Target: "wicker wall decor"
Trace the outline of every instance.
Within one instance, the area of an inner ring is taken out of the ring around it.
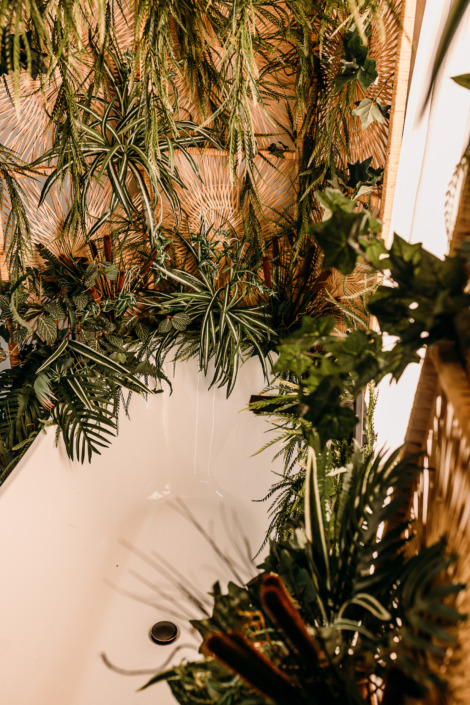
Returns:
[[[358,117],[351,117],[348,160],[354,161],[373,156],[373,166],[385,166],[384,186],[377,187],[373,199],[377,214],[385,218],[385,237],[394,188],[406,99],[407,81],[410,61],[412,26],[416,0],[396,0],[394,12],[385,4],[383,26],[374,26],[370,40],[370,57],[376,59],[380,79],[365,93],[358,87],[357,99],[380,97],[381,102],[392,106],[389,124],[374,123],[363,133]],[[263,217],[263,229],[273,229],[268,220],[277,220],[277,215],[292,207],[296,190],[295,173],[299,157],[298,146],[293,143],[287,127],[294,88],[293,77],[287,85],[284,100],[269,100],[264,107],[252,104],[252,119],[257,138],[257,180],[264,212]],[[41,90],[40,82],[24,75],[22,79],[20,113],[11,100],[12,87],[10,78],[0,88],[0,142],[15,150],[26,163],[44,152],[50,144],[52,132],[48,127],[48,117],[56,97],[54,79],[49,83],[44,94]],[[227,217],[226,208],[231,212],[230,221],[236,228],[239,221],[240,184],[235,183],[228,167],[225,153],[212,150],[199,157],[202,179],[196,186],[190,178],[191,187],[180,194],[183,211],[194,219],[204,203],[204,216],[216,222]],[[51,210],[55,211],[61,195],[39,209],[35,206],[37,187],[28,185],[25,178],[21,180],[30,196],[33,238],[35,242],[52,243],[55,235],[51,226]],[[116,36],[123,50],[132,42],[129,17],[125,21],[117,10],[116,15]],[[195,114],[197,109],[189,103],[187,88],[176,81],[175,90],[182,107]],[[274,132],[286,149],[283,159],[273,156],[268,150]],[[0,251],[0,263],[2,278],[8,278],[5,262],[5,254]],[[2,220],[6,223],[8,204],[3,203]],[[396,19],[400,16],[401,28]]]
[[[456,353],[453,344],[444,341],[429,350],[424,361],[405,440],[407,453],[423,452],[425,468],[417,487],[413,488],[409,498],[408,517],[414,519],[415,536],[410,547],[412,551],[446,537],[449,552],[459,557],[451,569],[454,582],[470,585],[470,476],[470,391],[469,368]],[[431,693],[426,703],[430,705],[437,702],[447,705],[462,705],[470,703],[470,620],[459,622],[454,630],[455,644],[450,645],[445,658],[436,663],[437,670],[449,685],[445,693]],[[461,193],[451,250],[454,254],[465,238],[470,238],[470,178],[467,174]],[[455,605],[462,614],[470,615],[470,590],[460,592]]]

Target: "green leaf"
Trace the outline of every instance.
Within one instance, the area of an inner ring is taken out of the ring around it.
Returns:
[[[358,72],[357,77],[360,84],[364,91],[367,91],[370,86],[375,82],[378,77],[378,73],[376,67],[377,61],[372,59],[367,58],[364,63],[363,67]]]
[[[106,277],[111,281],[112,281],[116,280],[119,274],[119,268],[114,264],[107,264],[102,266],[103,272]]]
[[[372,157],[369,157],[361,162],[358,160],[354,163],[348,163],[348,169],[350,176],[346,186],[353,188],[357,188],[358,185],[363,184],[369,184],[374,187],[381,179],[384,172],[383,168],[374,169],[371,165]]]
[[[85,272],[83,281],[85,286],[88,287],[94,286],[99,275],[99,269],[97,263],[91,263],[87,268]]]
[[[336,211],[329,220],[322,222],[311,227],[311,231],[324,253],[323,268],[335,268],[345,275],[351,274],[354,270],[358,255],[358,248],[353,245],[363,233],[364,216],[359,213],[347,213],[343,211]]]
[[[28,335],[28,331],[24,328],[20,328],[12,332],[12,341],[17,344],[21,346],[24,342]]]
[[[383,125],[386,121],[384,114],[375,100],[368,98],[362,100],[352,112],[352,114],[359,117],[361,121],[361,125],[363,130],[375,121]]]
[[[353,212],[355,205],[354,200],[347,197],[340,191],[337,189],[328,187],[321,191],[315,191],[315,197],[318,203],[324,208],[324,212],[322,220],[324,221],[331,217],[332,213],[338,210],[342,210],[346,212]]]
[[[44,308],[51,316],[54,320],[61,320],[65,318],[66,314],[60,302],[56,300],[48,302],[44,307]]]
[[[307,470],[305,485],[305,526],[307,539],[311,544],[317,558],[320,562],[319,571],[324,577],[328,589],[331,589],[329,552],[323,520],[323,511],[320,496],[318,477],[318,470],[316,452],[310,445],[308,449]]]
[[[173,316],[172,320],[172,324],[175,329],[179,331],[184,331],[191,322],[191,317],[184,313],[178,313]]]
[[[452,80],[456,82],[459,85],[467,89],[470,89],[470,74],[463,74],[458,76],[452,77]]]
[[[150,334],[150,330],[148,326],[144,325],[140,322],[138,322],[135,326],[134,331],[138,338],[141,342],[146,342]]]
[[[54,343],[57,337],[57,325],[53,318],[49,316],[41,316],[38,320],[37,327],[37,331],[39,336],[46,342],[50,344]]]
[[[40,366],[36,372],[36,375],[40,373],[53,363],[54,361],[60,357],[67,347],[68,343],[68,339],[66,337],[60,344],[54,353]]]
[[[4,317],[10,314],[10,300],[8,296],[4,295],[0,295],[0,308]]]
[[[164,318],[159,324],[158,329],[158,333],[163,334],[165,334],[169,332],[172,328],[172,322],[171,318]]]
[[[124,343],[123,339],[119,336],[118,336],[111,334],[107,334],[106,337],[106,341],[107,341],[113,346],[119,349],[119,350],[123,350],[124,348]]]
[[[40,372],[36,377],[34,381],[34,390],[37,397],[43,407],[50,408],[53,400],[56,400],[56,398],[52,392],[50,380],[48,376],[44,372]]]
[[[145,393],[152,393],[152,391],[128,370],[118,363],[113,361],[108,357],[82,343],[75,341],[69,341],[69,347],[78,353],[98,364],[119,376],[120,383],[127,388],[130,384],[136,387],[141,391]]]
[[[347,62],[356,62],[359,66],[363,66],[368,56],[368,47],[363,43],[358,30],[356,26],[353,30],[349,30],[347,34],[343,37],[344,57]]]
[[[73,301],[76,307],[77,311],[81,311],[86,308],[86,307],[90,302],[90,296],[86,293],[80,293],[82,294],[72,296],[73,300]]]

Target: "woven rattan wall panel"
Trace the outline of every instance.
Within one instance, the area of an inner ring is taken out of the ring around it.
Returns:
[[[424,451],[425,470],[411,497],[409,516],[415,519],[414,527],[416,534],[410,547],[411,552],[446,537],[449,552],[458,554],[458,560],[452,568],[452,576],[455,582],[470,584],[470,484],[469,464],[470,458],[470,384],[466,373],[450,345],[445,344],[433,348],[425,361],[406,438],[408,452]],[[470,623],[463,621],[454,629],[455,645],[449,646],[445,658],[436,661],[436,668],[442,678],[449,683],[446,693],[431,693],[426,705],[437,702],[447,705],[467,705],[470,701]],[[453,606],[465,614],[470,614],[470,592],[466,590],[460,594]]]
[[[386,236],[394,190],[405,108],[411,50],[410,44],[416,0],[396,0],[393,12],[384,1],[384,18],[383,27],[374,26],[370,40],[370,56],[376,60],[379,77],[366,94],[358,87],[357,100],[367,97],[380,97],[381,102],[392,106],[389,124],[373,123],[366,131],[362,131],[358,117],[352,117],[349,126],[349,155],[344,160],[362,160],[372,156],[374,166],[385,166],[384,186],[378,188],[373,203],[384,219]],[[293,105],[294,77],[286,78],[285,99],[267,101],[265,106],[253,105],[252,118],[255,130],[258,134],[257,147],[263,157],[256,160],[259,166],[257,179],[262,202],[267,208],[263,227],[267,232],[272,226],[268,225],[269,215],[289,209],[295,197],[296,187],[294,175],[298,154],[296,146],[281,126],[288,124],[288,107]],[[21,112],[17,110],[11,99],[13,88],[11,77],[0,88],[0,142],[16,151],[25,162],[31,161],[45,151],[51,143],[52,131],[48,127],[48,118],[58,94],[53,79],[43,93],[39,80],[33,80],[24,73],[21,89]],[[222,152],[215,156],[211,149],[202,159],[203,185],[186,190],[180,194],[183,211],[195,217],[203,202],[206,215],[214,214],[216,222],[226,217],[226,208],[231,212],[230,221],[235,225],[238,221],[237,207],[240,189],[226,165],[226,154]],[[29,185],[26,179],[21,179],[30,197],[29,211],[32,223],[32,239],[37,242],[52,243],[56,237],[60,218],[66,199],[59,195],[41,208],[37,208],[37,184]],[[121,47],[132,46],[132,16],[120,20],[117,12],[116,33]],[[267,148],[272,141],[273,130],[280,133],[280,138],[287,148],[284,161],[267,152]],[[195,107],[190,105],[188,89],[183,85],[177,85],[178,102],[194,113]],[[0,239],[0,265],[2,277],[7,278],[4,253]],[[3,203],[2,220],[5,225],[8,217],[8,206]],[[97,196],[96,205],[103,199]]]

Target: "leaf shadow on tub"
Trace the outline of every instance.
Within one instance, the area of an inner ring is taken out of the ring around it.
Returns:
[[[199,619],[212,613],[213,601],[209,594],[216,580],[226,585],[231,579],[241,586],[254,577],[256,570],[253,558],[262,541],[266,522],[256,521],[257,510],[254,506],[248,507],[232,497],[202,496],[183,499],[172,494],[151,503],[140,517],[129,524],[132,541],[122,537],[118,544],[127,553],[127,562],[120,581],[105,580],[112,590],[132,602],[140,603],[154,610],[155,620],[165,619],[173,621],[180,629],[180,639],[163,662],[150,668],[128,669],[125,663],[119,663],[106,652],[100,654],[106,666],[123,675],[145,675],[154,673],[180,661],[182,652],[197,659],[201,641],[200,636],[188,622],[192,619]],[[256,544],[249,540],[248,533],[255,538]]]

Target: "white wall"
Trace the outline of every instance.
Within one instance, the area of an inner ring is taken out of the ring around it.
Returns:
[[[396,232],[410,242],[422,242],[426,248],[441,257],[448,251],[448,239],[444,217],[447,191],[455,169],[468,142],[470,127],[470,92],[454,83],[450,77],[470,72],[470,7],[451,47],[431,99],[424,114],[422,110],[427,89],[436,46],[448,13],[450,1],[438,2],[428,0],[425,11],[408,103],[390,233]],[[411,365],[397,384],[385,379],[380,386],[376,423],[379,445],[388,444],[392,449],[403,442],[419,374],[419,365]]]

